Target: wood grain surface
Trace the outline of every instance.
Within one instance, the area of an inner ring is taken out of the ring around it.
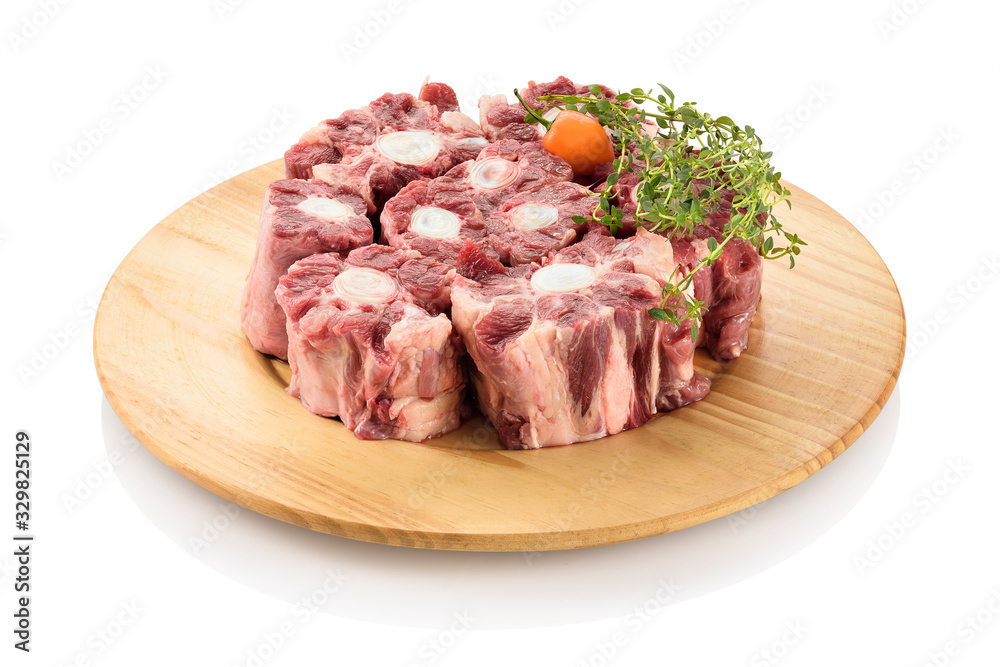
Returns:
[[[282,521],[353,539],[423,548],[492,551],[568,549],[615,543],[674,531],[738,511],[796,485],[838,457],[873,421],[889,397],[899,373],[905,346],[905,318],[895,283],[880,257],[857,230],[823,203],[791,184],[793,208],[776,212],[783,224],[809,242],[794,271],[784,262],[766,262],[762,305],[753,324],[749,350],[739,360],[721,365],[700,352],[695,365],[714,381],[707,399],[624,433],[589,443],[531,451],[502,451],[493,432],[477,419],[442,438],[419,444],[396,441],[358,441],[339,421],[314,416],[284,391],[290,373],[284,363],[258,355],[241,335],[239,301],[253,255],[260,205],[267,183],[284,176],[281,159],[234,178],[195,198],[162,221],[125,258],[106,288],[96,320],[94,346],[98,376],[113,409],[136,437],[170,467],[219,496]]]

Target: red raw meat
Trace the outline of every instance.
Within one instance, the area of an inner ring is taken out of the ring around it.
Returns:
[[[512,449],[545,447],[595,439],[646,423],[657,410],[670,410],[700,399],[709,392],[709,380],[694,371],[690,323],[680,327],[653,319],[646,311],[660,304],[661,288],[674,266],[671,247],[667,239],[640,230],[635,237],[622,241],[597,233],[586,234],[584,240],[552,255],[542,267],[532,263],[509,269],[469,252],[452,289],[452,320],[463,338],[470,357],[470,369],[480,406],[498,431],[504,445]]]
[[[505,140],[493,143],[483,148],[475,160],[460,164],[446,174],[450,178],[463,184],[485,218],[493,213],[502,203],[515,194],[534,190],[551,183],[570,180],[574,172],[566,161],[542,148],[541,142],[522,142]]]
[[[336,253],[317,254],[296,262],[280,280],[276,295],[288,318],[289,362],[293,373],[288,392],[314,414],[338,418],[361,439],[396,439],[420,441],[447,433],[460,425],[465,383],[461,362],[462,346],[446,314],[435,314],[434,301],[440,301],[448,290],[455,271],[431,259],[415,257],[416,253],[373,245],[352,251],[345,259]]]
[[[288,353],[284,314],[277,302],[274,293],[279,279],[293,262],[318,252],[347,251],[373,242],[373,232],[371,224],[365,215],[365,203],[350,190],[334,187],[315,181],[289,179],[272,182],[266,191],[261,213],[255,256],[243,294],[241,310],[242,327],[251,345],[260,352],[284,359]]]
[[[488,140],[493,141],[504,139],[511,139],[521,141],[539,141],[544,133],[544,127],[539,124],[531,124],[523,122],[527,112],[521,104],[515,99],[513,103],[509,102],[506,96],[502,95],[484,96],[479,101],[480,117],[480,124]],[[546,94],[579,95],[590,95],[588,85],[578,85],[565,77],[561,76],[551,82],[541,83],[529,82],[528,86],[519,90],[526,103],[534,109],[539,110],[546,119],[552,120],[558,112],[550,103],[538,100],[537,97]],[[605,86],[601,86],[602,93],[610,99],[615,97],[615,92]]]
[[[482,244],[487,241],[487,229],[481,214],[464,186],[447,177],[442,177],[429,181],[414,181],[406,186],[386,203],[380,217],[384,242],[395,248],[415,250],[423,256],[431,257],[451,266],[456,266],[459,255],[467,243]]]
[[[580,224],[573,221],[574,216],[591,217],[598,199],[588,189],[571,182],[557,182],[534,190],[517,194],[506,200],[486,221],[493,247],[498,251],[501,262],[512,265],[539,262],[549,254],[579,240],[589,230],[596,230],[600,233],[608,233],[608,228],[599,222]]]
[[[350,147],[367,146],[374,143],[378,135],[398,131],[424,130],[438,132],[456,132],[467,139],[466,149],[471,151],[470,160],[486,142],[480,129],[472,119],[458,111],[456,93],[444,83],[424,83],[418,99],[407,93],[393,94],[387,93],[360,109],[346,111],[337,119],[326,120],[304,134],[298,143],[285,153],[286,177],[291,178],[312,178],[314,165],[340,162]]]
[[[342,159],[337,163],[317,165],[313,168],[313,176],[325,182],[356,189],[366,201],[370,215],[380,211],[386,202],[409,182],[441,176],[454,166],[477,157],[486,142],[479,127],[464,114],[450,111],[437,115],[438,108],[405,95],[385,95],[372,103],[373,113],[385,129],[369,144],[344,147]]]

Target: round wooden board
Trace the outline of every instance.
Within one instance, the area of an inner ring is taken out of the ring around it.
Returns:
[[[842,453],[872,423],[892,391],[904,356],[905,325],[902,305],[893,279],[879,256],[855,228],[819,200],[791,185],[793,208],[777,211],[780,221],[810,243],[793,271],[782,260],[765,266],[762,305],[753,324],[749,350],[737,361],[720,365],[699,351],[697,368],[714,380],[708,398],[627,432],[592,442],[532,451],[504,451],[479,419],[444,437],[421,444],[393,441],[359,441],[339,421],[314,416],[284,391],[289,374],[286,364],[258,355],[241,335],[239,301],[254,251],[260,204],[268,182],[284,177],[281,159],[231,179],[192,200],[157,225],[126,257],[108,284],[97,315],[94,342],[97,371],[110,403],[127,428],[162,461],[204,488],[252,510],[310,529],[366,541],[435,549],[495,551],[567,549],[609,544],[661,534],[720,517],[764,500],[806,479]]]

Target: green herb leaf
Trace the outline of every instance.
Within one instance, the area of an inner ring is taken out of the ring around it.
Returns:
[[[690,326],[692,338],[696,338],[705,304],[691,296],[693,275],[719,258],[725,246],[735,238],[751,244],[763,258],[772,259],[788,256],[792,267],[806,242],[784,229],[771,211],[782,202],[791,207],[790,190],[780,182],[781,174],[770,165],[772,152],[763,150],[763,142],[750,125],[740,127],[728,116],[713,117],[698,110],[694,103],[677,104],[673,91],[659,83],[662,95],[636,88],[607,99],[599,87],[589,86],[590,95],[544,95],[537,98],[555,106],[590,113],[610,131],[617,155],[603,190],[594,194],[597,200],[591,220],[599,221],[615,234],[623,225],[624,213],[615,203],[622,174],[639,173],[640,179],[636,189],[637,209],[633,217],[636,225],[668,237],[689,235],[710,216],[717,221],[719,212],[729,212],[728,219],[721,227],[721,239],[707,238],[708,255],[684,274],[676,270],[663,289],[660,307],[649,310],[651,316],[683,328]],[[521,101],[530,116],[536,112]]]

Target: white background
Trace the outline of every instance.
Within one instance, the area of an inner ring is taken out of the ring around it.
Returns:
[[[135,665],[511,665],[995,665],[1000,651],[1000,543],[997,525],[997,247],[998,9],[995,3],[876,0],[819,4],[786,0],[690,2],[451,2],[367,0],[345,3],[201,0],[166,3],[7,0],[0,19],[2,61],[0,268],[4,290],[3,350],[1,536],[13,534],[13,435],[28,429],[33,441],[32,653],[13,650],[13,548],[0,549],[0,663]],[[776,146],[774,160],[787,179],[824,200],[860,228],[888,264],[904,297],[911,343],[898,386],[884,413],[844,456],[806,482],[759,507],[675,534],[612,547],[531,555],[437,553],[363,544],[298,529],[227,505],[161,464],[128,434],[104,400],[91,357],[94,305],[120,260],[164,216],[216,182],[276,158],[313,124],[389,91],[416,91],[425,75],[454,85],[466,111],[476,97],[561,75],[623,89],[663,82],[704,109],[754,126]]]

